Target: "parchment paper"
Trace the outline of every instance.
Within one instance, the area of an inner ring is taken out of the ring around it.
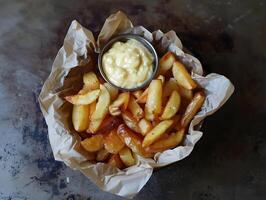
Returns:
[[[149,179],[152,174],[154,168],[165,166],[180,160],[184,158],[190,154],[198,140],[202,137],[202,132],[196,129],[197,125],[206,117],[212,114],[224,104],[234,91],[234,87],[230,81],[224,76],[217,74],[210,74],[204,77],[201,63],[193,56],[183,52],[181,42],[174,31],[170,31],[165,33],[159,30],[152,33],[147,30],[142,26],[134,27],[125,14],[120,11],[108,17],[96,41],[95,40],[92,32],[81,26],[77,21],[73,21],[70,26],[66,36],[62,47],[59,51],[53,64],[51,74],[45,82],[39,97],[40,106],[48,126],[48,130],[49,138],[54,156],[56,160],[61,161],[73,169],[79,170],[99,187],[104,190],[124,197],[131,198],[139,192]],[[206,100],[201,110],[192,121],[184,142],[184,146],[180,146],[172,150],[168,150],[161,153],[157,153],[153,159],[146,159],[138,156],[138,161],[136,165],[123,170],[120,170],[102,163],[93,164],[88,161],[88,155],[79,148],[80,142],[80,138],[73,128],[70,122],[71,110],[72,106],[60,97],[65,94],[77,92],[80,87],[82,76],[84,72],[96,67],[92,62],[102,46],[113,36],[122,33],[132,33],[142,35],[154,45],[158,53],[162,54],[168,51],[174,52],[185,64],[191,71],[193,79],[197,81],[199,85],[205,89],[206,95]]]

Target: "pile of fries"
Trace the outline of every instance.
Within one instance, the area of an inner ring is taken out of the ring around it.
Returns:
[[[67,101],[73,104],[72,119],[74,129],[78,132],[82,139],[81,146],[86,152],[88,159],[92,161],[103,162],[121,169],[134,165],[136,162],[136,158],[135,154],[145,157],[153,157],[155,153],[164,151],[175,147],[182,144],[183,139],[190,122],[200,109],[205,100],[205,96],[203,91],[191,77],[183,64],[177,60],[175,56],[172,52],[168,52],[160,59],[158,76],[149,85],[146,89],[132,92],[122,92],[105,82],[93,72],[86,73],[83,77],[83,87],[76,95],[64,97]]]

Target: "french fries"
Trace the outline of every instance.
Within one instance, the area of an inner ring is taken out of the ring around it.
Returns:
[[[156,119],[159,115],[161,113],[162,107],[162,84],[161,80],[155,79],[150,83],[147,97],[147,101],[145,105],[145,118],[151,121]]]
[[[112,155],[110,159],[108,161],[108,165],[110,165],[114,167],[116,167],[120,169],[123,169],[124,168],[124,164],[120,158],[121,157],[117,154],[113,154],[115,155]]]
[[[116,99],[118,95],[118,89],[114,87],[108,83],[104,83],[104,85],[108,91],[110,95],[112,101]]]
[[[119,94],[117,98],[109,107],[109,111],[111,115],[116,116],[120,115],[121,113],[121,107],[122,109],[122,110],[126,110],[129,102],[130,96],[131,95],[127,92],[125,92],[120,94]]]
[[[120,158],[126,167],[129,167],[135,164],[135,160],[130,149],[128,147],[124,147],[119,153]]]
[[[116,128],[123,122],[120,118],[112,116],[107,116],[102,122],[97,132],[95,133],[98,134],[104,134],[110,132],[110,130],[112,130]]]
[[[192,100],[188,106],[187,107],[185,112],[182,117],[181,122],[181,126],[183,127],[187,127],[190,122],[196,114],[199,111],[205,100],[205,96],[203,92],[197,92],[194,96]]]
[[[98,151],[96,156],[96,160],[99,161],[103,162],[104,161],[108,158],[110,154],[107,150],[103,148],[104,149],[102,149]]]
[[[184,128],[179,131],[170,135],[169,136],[158,141],[148,147],[147,150],[148,151],[153,153],[165,151],[165,150],[170,149],[175,147],[181,143],[184,137],[185,130]]]
[[[136,102],[136,99],[132,96],[131,95],[128,106],[129,111],[133,114],[134,118],[138,121],[142,118],[144,117],[144,112],[140,105]]]
[[[136,119],[132,116],[132,114],[126,111],[122,113],[122,117],[124,122],[129,128],[138,133],[141,133],[141,131],[138,125],[138,123]]]
[[[149,86],[148,89],[147,87],[137,99],[136,102],[139,103],[143,104],[146,103],[149,89]]]
[[[165,82],[165,77],[162,75],[160,75],[156,78],[160,80],[161,80],[162,84],[166,83]]]
[[[191,90],[189,90],[181,86],[179,86],[178,89],[178,91],[181,97],[189,101],[193,98],[193,91]]]
[[[173,65],[174,61],[175,61],[175,57],[173,53],[171,52],[166,53],[160,60],[159,63],[159,74],[163,75],[166,74],[167,71],[170,70]]]
[[[178,111],[180,106],[181,100],[179,93],[177,91],[173,91],[168,101],[160,118],[162,119],[160,120],[164,120],[172,118],[177,112]]]
[[[121,124],[118,128],[117,131],[119,135],[124,142],[131,150],[137,154],[142,156],[145,157],[152,157],[153,155],[153,154],[146,151],[142,146],[142,138],[135,133],[130,130],[125,124]]]
[[[101,135],[95,135],[93,136],[82,141],[81,140],[81,145],[86,151],[90,152],[94,152],[98,151],[103,148],[103,136]]]
[[[142,119],[138,122],[138,126],[142,135],[144,136],[152,129],[152,125],[150,121],[149,121],[144,118]]]
[[[120,138],[117,133],[116,129],[113,129],[111,132],[104,137],[104,146],[105,148],[109,153],[116,154],[123,148],[125,144],[124,143]]]
[[[89,127],[87,132],[95,133],[97,131],[105,117],[108,113],[108,108],[110,104],[110,96],[108,90],[104,87],[106,86],[100,85],[100,95],[97,103],[96,106],[95,110],[92,114],[90,118],[90,120]]]
[[[71,96],[66,96],[65,99],[69,102],[75,105],[87,105],[91,103],[97,99],[99,95],[100,91],[99,89],[95,89],[97,90],[93,90],[88,92],[84,94],[79,94]]]
[[[132,95],[137,99],[140,98],[141,94],[142,96],[143,91],[142,90],[138,90],[133,92],[132,91]]]
[[[100,83],[95,73],[91,72],[89,72],[83,75],[83,82],[85,86],[85,88],[90,89],[88,90],[92,90],[99,89],[100,85]]]
[[[142,146],[145,147],[149,146],[150,145],[159,139],[162,135],[166,133],[167,129],[173,124],[173,120],[165,120],[163,121],[158,124],[149,132],[147,134],[144,138],[143,143],[142,141]]]
[[[89,123],[89,105],[73,105],[72,118],[72,122],[75,130],[79,132],[85,131],[88,127]]]
[[[197,85],[191,77],[190,75],[183,64],[181,62],[177,61],[176,60],[173,64],[172,71],[174,77],[177,81],[179,85],[183,86],[185,88],[190,90],[196,88],[197,86]]]

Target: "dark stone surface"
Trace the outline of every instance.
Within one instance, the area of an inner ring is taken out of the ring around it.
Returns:
[[[115,196],[101,191],[80,173],[67,168],[63,163],[54,161],[47,137],[47,128],[38,106],[37,99],[41,87],[50,72],[52,62],[63,41],[64,36],[72,20],[76,19],[83,25],[97,33],[100,29],[106,17],[119,9],[124,10],[131,18],[134,24],[143,25],[151,30],[160,29],[164,31],[175,30],[185,46],[193,52],[202,62],[206,72],[215,72],[223,74],[230,78],[237,88],[232,97],[220,111],[206,120],[203,127],[204,135],[190,156],[182,161],[159,170],[154,173],[151,179],[135,199],[181,199],[218,200],[222,199],[231,200],[239,199],[244,200],[266,200],[266,135],[265,131],[266,111],[266,81],[265,77],[266,69],[266,2],[262,0],[224,0],[196,1],[184,0],[170,1],[166,0],[156,1],[149,0],[145,1],[131,0],[107,1],[69,0],[65,1],[41,0],[8,1],[0,0],[0,141],[0,200],[6,200],[65,199],[69,200],[110,199],[120,199]],[[65,177],[69,177],[69,184]]]

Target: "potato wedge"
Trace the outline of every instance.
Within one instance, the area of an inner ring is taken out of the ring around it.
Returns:
[[[155,79],[157,80],[152,80],[151,84],[150,82],[147,98],[147,100],[145,106],[145,118],[151,121],[155,120],[155,118],[157,118],[161,112],[162,108],[162,84],[161,80]]]
[[[108,158],[110,154],[107,150],[103,148],[104,149],[102,149],[97,152],[96,159],[98,161],[104,161]]]
[[[143,104],[146,103],[148,94],[149,87],[147,87],[137,99],[136,102],[139,103]]]
[[[159,64],[159,74],[163,75],[169,70],[170,70],[173,65],[173,64],[176,59],[175,60],[175,56],[172,52],[168,52],[160,59]]]
[[[114,87],[108,83],[104,83],[104,85],[108,91],[110,95],[112,101],[116,99],[118,95],[118,89]]]
[[[124,164],[120,158],[121,157],[117,154],[113,154],[115,155],[112,155],[110,159],[109,159],[107,164],[112,166],[115,167],[120,168],[118,169],[123,169],[125,167]]]
[[[65,99],[69,102],[75,105],[87,105],[91,103],[97,99],[99,95],[100,91],[100,90],[96,89],[98,90],[94,90],[87,92],[89,93],[83,94],[79,94],[71,96],[66,96]]]
[[[152,153],[148,153],[142,146],[142,138],[138,135],[129,129],[125,124],[121,124],[118,128],[117,130],[118,134],[125,143],[131,150],[137,154],[142,156],[145,157],[152,157],[153,155]]]
[[[179,86],[178,91],[181,97],[189,101],[193,98],[193,91],[191,90],[189,90],[181,86]]]
[[[89,105],[89,111],[90,119],[92,115],[95,111],[96,107],[96,101],[94,101],[90,104]]]
[[[126,92],[119,94],[117,98],[109,107],[109,111],[111,115],[116,116],[121,114],[121,109],[124,110],[126,110],[129,102],[130,96],[129,92]]]
[[[98,151],[103,148],[103,136],[101,135],[95,135],[82,141],[81,142],[81,146],[86,150],[90,152],[94,152]]]
[[[166,83],[165,82],[165,77],[162,75],[160,75],[156,78],[162,81],[162,84]]]
[[[111,132],[104,137],[104,146],[105,148],[109,153],[116,154],[125,146],[125,144],[120,138],[117,133],[117,130],[115,129],[114,128]]]
[[[124,147],[119,153],[120,158],[126,167],[129,167],[135,164],[135,160],[130,149],[128,147]]]
[[[190,90],[196,88],[197,86],[196,82],[192,79],[190,75],[183,64],[181,62],[177,61],[175,61],[172,68],[172,72],[174,77],[177,81],[179,85],[183,86],[185,88]]]
[[[95,110],[92,114],[90,118],[90,120],[89,127],[87,132],[95,133],[99,128],[106,115],[108,114],[108,108],[110,104],[110,96],[108,90],[104,87],[106,86],[100,85],[100,95],[97,103],[96,106]]]
[[[121,124],[123,123],[122,119],[117,117],[111,116],[106,116],[104,120],[102,122],[97,132],[95,133],[98,134],[102,134],[109,133],[111,129],[112,130],[116,128]]]
[[[186,109],[186,110],[182,117],[181,122],[181,127],[187,127],[190,122],[196,114],[199,111],[203,104],[205,100],[205,96],[203,92],[196,92],[192,100]]]
[[[132,91],[132,95],[137,99],[140,97],[143,92],[142,90],[138,90],[133,92]]]
[[[132,96],[131,95],[128,106],[129,111],[133,114],[134,118],[138,121],[142,118],[144,117],[144,112],[142,108],[140,106],[136,101],[136,99]]]
[[[95,73],[93,72],[87,72],[89,73],[85,73],[83,76],[83,82],[85,86],[85,88],[92,90],[99,89],[100,85],[100,83]]]
[[[179,93],[177,91],[173,91],[168,101],[160,118],[162,120],[164,120],[172,118],[178,111],[180,106],[181,100]]]
[[[79,132],[85,131],[88,127],[89,123],[89,105],[73,105],[72,116],[72,122],[75,130]]]
[[[162,139],[156,142],[148,147],[147,146],[147,150],[154,153],[159,152],[166,151],[164,150],[170,149],[175,147],[181,143],[184,137],[185,130],[184,128],[179,131],[175,133],[171,134],[165,138]]]
[[[144,136],[152,129],[152,125],[151,122],[144,118],[142,119],[138,122],[138,125],[140,129],[141,134]]]
[[[138,133],[141,133],[141,131],[138,125],[138,121],[134,118],[132,114],[127,111],[123,111],[125,112],[122,112],[122,117],[124,122],[129,128]]]
[[[142,146],[145,147],[149,146],[150,145],[159,139],[162,135],[166,133],[166,132],[173,123],[173,120],[166,120],[162,121],[158,124],[149,132],[148,132],[144,138],[143,143],[142,141]]]

